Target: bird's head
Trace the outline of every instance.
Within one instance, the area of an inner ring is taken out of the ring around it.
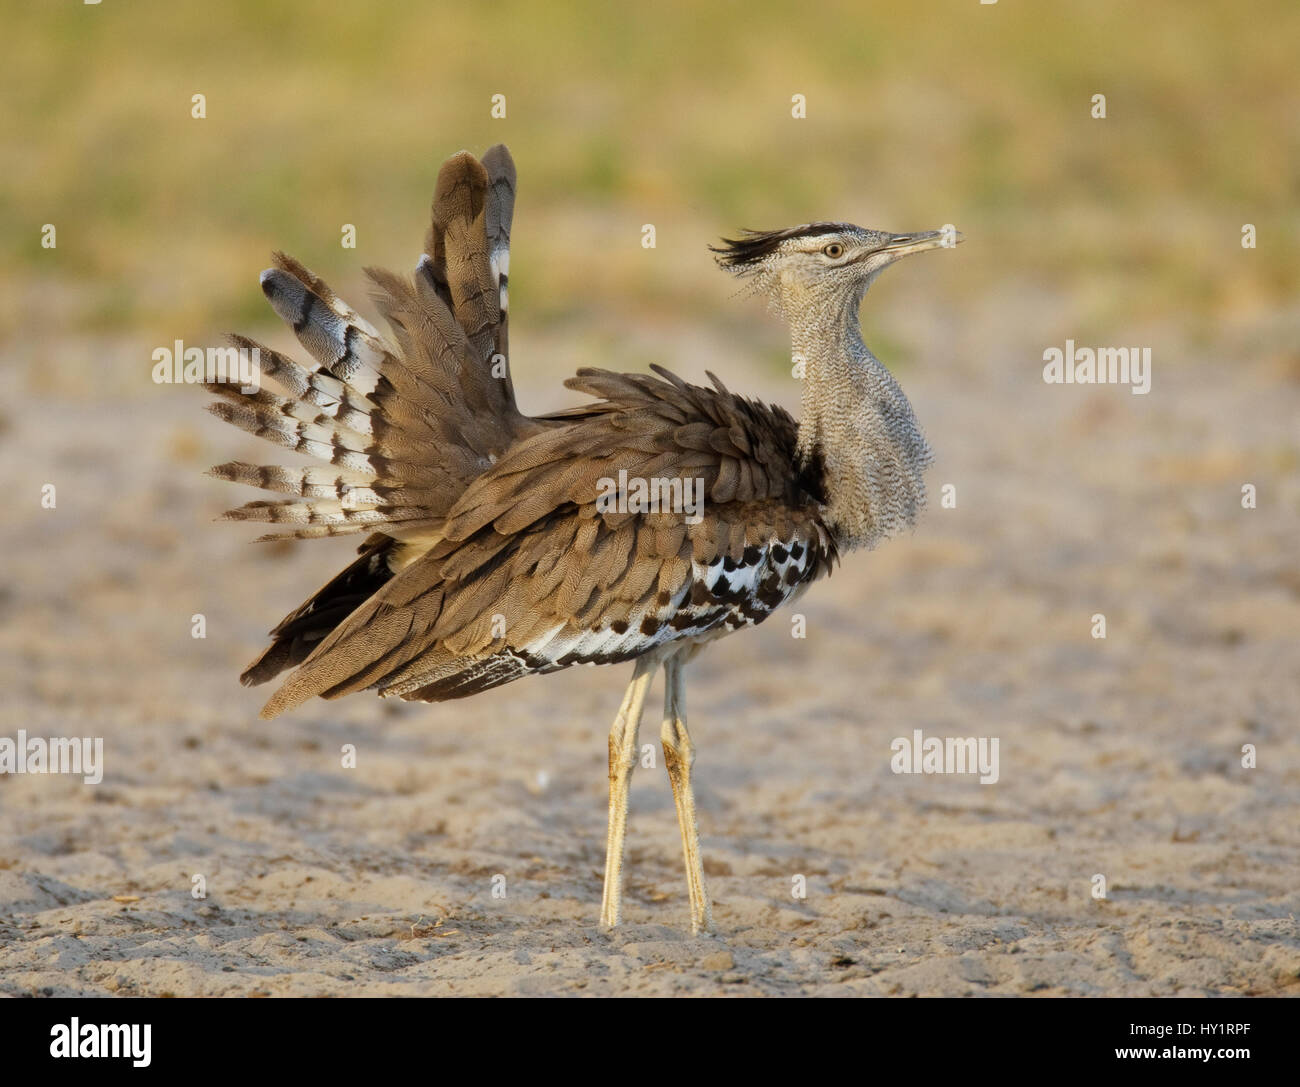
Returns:
[[[720,266],[752,284],[756,292],[767,294],[788,314],[816,305],[828,304],[837,309],[842,304],[859,302],[871,282],[886,266],[906,255],[934,248],[950,247],[962,241],[962,235],[952,228],[907,234],[894,234],[845,223],[817,222],[783,230],[762,232],[745,230],[738,239],[724,239],[721,246],[711,247]]]

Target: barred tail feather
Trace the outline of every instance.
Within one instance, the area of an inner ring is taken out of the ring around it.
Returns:
[[[374,433],[370,417],[378,412],[377,404],[364,394],[321,370],[310,369],[250,338],[231,334],[228,339],[236,347],[247,352],[256,352],[261,376],[272,380],[292,398],[318,407],[321,412],[363,433]]]
[[[469,485],[522,440],[560,425],[552,419],[530,419],[518,411],[508,365],[507,309],[510,236],[516,192],[516,171],[507,149],[497,145],[479,161],[465,151],[450,158],[439,172],[424,253],[411,277],[366,268],[377,308],[388,327],[382,334],[306,266],[280,251],[259,280],[271,307],[292,329],[307,358],[290,357],[243,335],[230,337],[235,347],[257,354],[266,387],[246,390],[230,384],[212,383],[211,414],[261,439],[321,462],[306,466],[274,466],[232,461],[210,469],[211,476],[286,496],[252,501],[225,513],[225,519],[274,525],[284,530],[260,537],[263,541],[369,533],[361,558],[273,631],[274,644],[243,675],[251,684],[303,663],[345,617],[440,537],[447,514]]]

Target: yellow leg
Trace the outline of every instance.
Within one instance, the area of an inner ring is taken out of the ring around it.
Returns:
[[[609,816],[605,875],[600,919],[603,926],[612,928],[621,922],[622,875],[630,777],[637,760],[637,737],[645,700],[653,674],[656,662],[644,657],[637,660],[634,674],[609,735]]]
[[[696,755],[687,729],[685,717],[685,690],[682,656],[675,656],[665,661],[665,711],[661,734],[666,766],[674,794],[684,851],[690,904],[692,933],[698,934],[712,932],[711,906],[706,885],[699,845],[698,825],[691,781],[691,770]]]

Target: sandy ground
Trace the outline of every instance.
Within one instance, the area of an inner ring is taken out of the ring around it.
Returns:
[[[597,931],[605,825],[605,734],[631,668],[581,669],[511,686],[466,702],[424,707],[360,697],[313,705],[268,725],[255,717],[265,691],[242,691],[235,677],[275,621],[347,560],[347,541],[251,547],[247,527],[209,524],[219,510],[253,496],[197,474],[207,464],[270,450],[201,414],[194,390],[159,389],[112,404],[41,395],[4,414],[0,459],[11,493],[3,526],[2,735],[102,735],[107,773],[98,787],[60,776],[0,776],[0,991],[9,994],[1115,995],[1300,993],[1300,736],[1297,422],[1300,390],[1293,361],[1158,352],[1152,392],[1043,386],[1038,353],[1063,339],[1048,306],[1014,322],[991,300],[977,312],[931,325],[902,378],[937,449],[931,508],[914,536],[856,556],[800,602],[808,636],[794,639],[789,615],[716,646],[693,665],[690,698],[703,838],[719,933],[689,938],[677,826],[662,760],[633,779],[625,926],[613,936]],[[890,741],[920,728],[926,735],[998,738],[1001,780],[892,774]],[[748,379],[735,350],[718,368],[731,383],[791,400],[790,388]],[[57,483],[57,510],[40,509],[36,486]],[[1241,509],[1241,483],[1257,484],[1259,509]],[[1015,326],[1022,346],[998,345],[991,331]],[[641,739],[657,741],[656,692]],[[936,502],[944,482],[957,486],[957,509]],[[1094,613],[1107,616],[1106,640],[1090,636]],[[207,638],[191,638],[193,614],[206,616]],[[355,770],[340,766],[344,744],[359,752]],[[1241,767],[1244,744],[1256,746],[1257,767]]]

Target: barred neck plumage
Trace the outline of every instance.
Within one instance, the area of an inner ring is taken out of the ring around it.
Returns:
[[[803,298],[799,313],[789,313],[794,358],[805,363],[798,451],[804,463],[821,467],[826,519],[837,535],[840,549],[870,548],[912,526],[926,502],[923,472],[933,459],[907,397],[891,373],[866,347],[860,331],[858,310],[866,284],[861,289],[837,298]]]

